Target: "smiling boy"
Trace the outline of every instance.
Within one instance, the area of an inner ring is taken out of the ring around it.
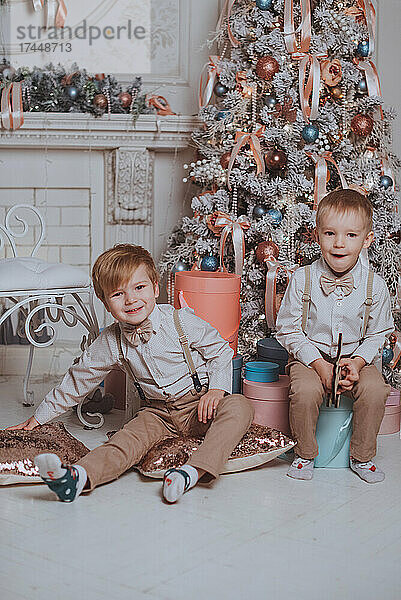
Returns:
[[[372,222],[372,206],[366,198],[354,190],[346,189],[329,193],[319,204],[316,217],[316,230],[322,256],[308,267],[299,268],[292,276],[278,314],[277,323],[277,338],[290,354],[288,369],[290,377],[290,423],[293,436],[297,442],[295,459],[286,474],[297,479],[313,479],[314,459],[318,454],[315,431],[323,396],[331,390],[339,333],[342,333],[342,374],[339,391],[351,394],[354,399],[353,432],[350,447],[350,466],[365,482],[374,483],[384,480],[384,473],[372,461],[376,453],[376,440],[390,389],[381,376],[381,354],[385,340],[394,328],[388,289],[383,279],[363,264],[360,257],[361,251],[368,248],[373,241]],[[305,292],[308,270],[310,278],[310,293]]]
[[[101,254],[93,265],[92,276],[95,292],[116,321],[104,330],[84,353],[77,364],[72,366],[61,383],[48,394],[30,419],[9,429],[31,429],[60,415],[83,399],[102,382],[116,364],[134,380],[144,404],[135,417],[105,443],[89,453],[75,465],[65,467],[55,454],[42,454],[35,458],[41,477],[62,501],[71,502],[83,491],[91,491],[97,486],[115,479],[140,461],[149,449],[164,438],[186,435],[205,436],[203,442],[187,463],[178,469],[169,469],[164,477],[163,496],[169,502],[174,502],[202,478],[212,481],[219,476],[227,459],[252,422],[253,410],[249,401],[240,394],[231,394],[232,380],[232,351],[228,344],[210,324],[196,316],[191,309],[185,308],[175,312],[171,305],[155,304],[159,293],[158,275],[151,255],[142,247],[122,243]],[[186,334],[198,380],[194,379],[184,358],[181,342],[182,333]],[[175,320],[177,316],[183,332],[176,329]]]

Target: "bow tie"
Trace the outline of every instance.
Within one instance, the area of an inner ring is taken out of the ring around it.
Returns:
[[[327,296],[332,292],[338,287],[342,291],[344,295],[349,295],[353,289],[354,281],[352,274],[349,273],[337,278],[333,275],[322,274],[320,278],[320,283],[323,291]]]
[[[138,325],[134,325],[120,322],[121,329],[124,336],[128,341],[131,344],[135,347],[138,346],[140,341],[144,343],[148,342],[151,336],[153,331],[153,327],[150,319],[147,319]]]

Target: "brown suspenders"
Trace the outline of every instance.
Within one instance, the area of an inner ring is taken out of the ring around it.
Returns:
[[[190,352],[188,340],[184,332],[179,319],[178,309],[174,309],[173,316],[174,324],[179,337],[180,344],[181,344],[185,360],[187,364],[195,389],[198,393],[202,391],[202,385],[200,381]],[[118,322],[115,325],[115,332],[119,355],[119,360],[124,366],[127,373],[131,377],[140,397],[141,401],[146,401],[145,395],[139,383],[136,378],[130,363],[124,356],[122,348],[121,337],[121,332]]]

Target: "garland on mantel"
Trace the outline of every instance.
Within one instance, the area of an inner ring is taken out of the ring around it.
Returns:
[[[7,129],[16,129],[23,124],[23,112],[89,113],[95,116],[101,116],[106,113],[131,114],[134,122],[140,114],[156,113],[161,115],[174,114],[164,97],[141,93],[141,77],[135,77],[130,85],[124,90],[113,75],[101,73],[89,75],[85,69],[81,69],[74,63],[68,73],[60,63],[56,66],[50,64],[42,68],[20,67],[17,71],[4,59],[0,66],[0,86],[2,125]]]

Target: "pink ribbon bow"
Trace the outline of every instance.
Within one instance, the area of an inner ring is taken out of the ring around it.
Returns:
[[[257,165],[257,174],[265,174],[265,165],[260,144],[260,138],[265,130],[265,126],[260,126],[258,130],[250,133],[250,132],[237,131],[235,141],[235,145],[232,150],[227,172],[227,185],[229,190],[231,190],[230,175],[234,162],[240,150],[245,144],[249,143],[249,145]]]
[[[355,57],[354,61],[358,68],[364,72],[365,77],[367,84],[367,89],[369,97],[376,96],[381,97],[382,95],[380,81],[377,69],[375,65],[372,60],[361,61],[356,58]],[[381,118],[383,121],[384,117],[382,108],[380,105],[380,110]]]
[[[199,89],[199,108],[203,108],[208,105],[212,96],[214,87],[219,70],[218,66],[220,60],[220,56],[214,55],[209,57],[209,63],[204,66],[201,73]],[[207,76],[206,85],[204,82],[205,71],[207,68]]]
[[[368,29],[369,41],[369,56],[373,55],[375,48],[376,19],[376,12],[373,4],[371,0],[358,0],[355,6],[347,8],[344,11],[347,16],[355,17],[357,21],[365,21]]]
[[[222,10],[216,26],[216,30],[219,31],[221,30],[223,23],[225,17],[227,17],[227,33],[232,45],[236,47],[239,45],[239,41],[235,37],[232,32],[231,28],[230,23],[231,12],[234,4],[235,4],[236,0],[226,0]]]
[[[311,120],[315,120],[318,115],[321,72],[319,58],[327,58],[327,54],[323,53],[315,53],[313,54],[301,52],[294,52],[291,57],[295,60],[300,60],[299,67],[299,86],[300,102],[303,115],[307,123]],[[307,69],[309,65],[309,74],[306,83],[305,82]]]
[[[149,95],[146,97],[146,101],[148,104],[148,106],[153,106],[156,110],[158,115],[164,116],[169,115],[173,115],[177,114],[173,112],[167,100],[163,96],[157,95]]]
[[[275,328],[278,310],[277,307],[277,279],[279,271],[282,270],[285,274],[288,283],[290,276],[298,267],[298,264],[291,267],[285,267],[275,259],[270,259],[265,261],[267,268],[266,279],[265,302],[265,313],[268,326],[271,330]]]
[[[15,130],[22,126],[24,121],[23,112],[22,96],[21,87],[21,83],[17,82],[14,82],[9,84],[3,89],[1,97],[1,120],[4,128],[10,130]]]
[[[294,0],[285,0],[284,9],[284,38],[287,49],[287,51],[291,54],[298,51],[304,52],[308,52],[310,46],[311,36],[311,15],[310,0],[300,0],[301,12],[301,22],[298,28],[295,30],[293,10],[293,6]],[[298,47],[296,34],[300,32],[300,45]]]
[[[233,243],[235,263],[235,274],[242,276],[245,251],[245,240],[244,231],[250,227],[251,223],[246,215],[242,215],[237,218],[233,218],[229,215],[221,215],[216,218],[215,225],[215,229],[219,232],[221,232],[220,245],[220,260],[223,271],[226,272],[227,270],[224,264],[224,249],[227,238],[231,234]]]
[[[58,4],[57,12],[54,17],[55,28],[63,28],[67,14],[66,4],[65,6],[64,0],[57,0]],[[52,21],[54,12],[54,6],[53,2],[48,0],[47,5],[47,29],[51,26]],[[37,11],[42,10],[44,6],[44,0],[32,0],[34,10]]]
[[[349,187],[345,178],[332,156],[330,152],[325,152],[321,154],[311,153],[305,153],[315,161],[315,173],[314,196],[314,202],[313,209],[316,210],[320,201],[326,194],[327,168],[327,162],[331,162],[335,167],[339,174],[342,186],[345,190]]]

